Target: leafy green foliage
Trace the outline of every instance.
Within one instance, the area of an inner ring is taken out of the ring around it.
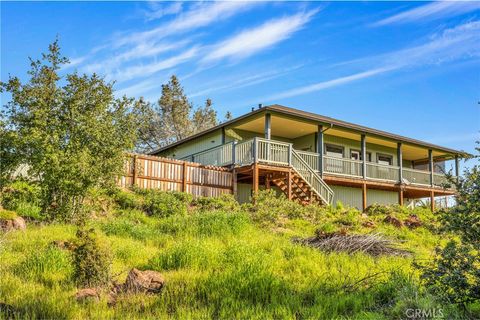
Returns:
[[[229,194],[222,194],[221,196],[215,197],[200,197],[194,200],[192,203],[197,209],[202,210],[208,211],[213,210],[226,210],[237,211],[240,207],[238,203],[235,199],[233,195]]]
[[[29,202],[21,202],[16,205],[15,212],[16,210],[17,214],[24,218],[29,218],[33,220],[40,221],[44,220],[46,219],[45,215],[42,214],[42,211],[40,207]]]
[[[245,204],[244,207],[251,212],[252,217],[255,221],[267,224],[274,224],[281,218],[302,218],[312,220],[316,219],[323,211],[323,208],[315,205],[305,206],[287,199],[283,194],[279,196],[273,189],[268,190],[263,190],[258,192],[254,197],[252,204]]]
[[[125,190],[118,189],[113,193],[113,198],[117,205],[122,209],[141,209],[143,206],[143,197],[138,194],[134,192]]]
[[[111,187],[122,170],[124,151],[132,148],[136,139],[136,118],[130,110],[135,109],[138,103],[128,98],[115,99],[113,92],[113,85],[94,74],[90,76],[73,73],[61,78],[58,72],[68,60],[61,55],[57,40],[49,46],[49,52],[43,55],[41,60],[31,60],[30,79],[24,84],[16,77],[10,77],[8,81],[0,84],[1,89],[10,93],[12,98],[5,106],[5,112],[2,117],[3,129],[6,133],[6,139],[2,138],[2,158],[8,163],[21,163],[29,166],[29,175],[38,178],[41,189],[41,207],[50,217],[68,220],[80,213],[87,193],[93,187]]]
[[[40,187],[36,184],[31,183],[24,181],[18,180],[20,181],[14,181],[7,184],[3,187],[0,194],[1,200],[1,205],[8,209],[15,210],[22,203],[38,204],[41,192]]]
[[[17,216],[16,212],[8,210],[2,209],[0,209],[0,220],[8,220],[15,219]]]
[[[436,249],[437,257],[433,266],[424,268],[422,277],[425,281],[427,285],[431,287],[436,294],[451,303],[466,303],[480,300],[480,256],[479,252],[472,251],[470,246],[460,244],[455,241],[450,241],[443,249],[439,248]]]
[[[480,167],[476,165],[464,171],[464,176],[459,182],[455,182],[458,194],[456,198],[458,204],[450,209],[440,211],[444,231],[452,232],[460,237],[461,243],[454,240],[449,241],[445,247],[436,249],[436,257],[432,264],[416,266],[423,271],[422,277],[427,285],[445,300],[452,303],[464,304],[480,300]],[[476,149],[480,152],[480,148]]]
[[[160,217],[167,217],[176,214],[186,214],[188,206],[193,199],[191,195],[184,193],[170,191],[168,192],[160,191],[151,189],[143,192],[145,198],[143,207],[145,212],[153,216]]]
[[[157,148],[185,138],[191,135],[214,126],[218,124],[217,113],[213,108],[211,99],[207,99],[204,107],[199,107],[193,111],[193,106],[185,94],[184,90],[176,76],[172,74],[169,83],[162,85],[162,95],[158,101],[158,105],[154,106],[147,104],[141,107],[138,114],[141,119],[138,128],[138,136],[137,149],[144,152],[153,150]]]
[[[111,277],[110,272],[111,257],[105,246],[100,243],[95,233],[94,229],[85,230],[80,228],[77,232],[77,243],[73,253],[73,263],[74,267],[73,278],[78,286],[83,287],[92,287],[104,285],[108,283]]]

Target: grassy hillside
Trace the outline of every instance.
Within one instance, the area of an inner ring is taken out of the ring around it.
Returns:
[[[416,271],[412,267],[412,262],[431,258],[434,246],[447,237],[436,233],[435,217],[425,209],[415,211],[424,224],[419,228],[397,227],[383,221],[387,213],[404,220],[410,212],[405,209],[377,207],[371,209],[367,217],[356,210],[339,207],[323,209],[315,206],[304,207],[274,198],[266,193],[261,195],[255,206],[240,206],[228,198],[217,200],[202,199],[185,206],[191,199],[179,197],[138,195],[121,192],[111,197],[103,195],[92,201],[91,209],[95,217],[90,223],[113,256],[112,273],[116,281],[122,282],[131,268],[147,269],[160,271],[168,282],[160,295],[120,295],[115,306],[107,306],[106,292],[100,302],[78,303],[74,297],[76,290],[73,273],[71,252],[51,244],[56,240],[74,240],[76,228],[70,224],[30,222],[26,231],[14,231],[1,235],[0,260],[0,301],[12,308],[17,318],[71,318],[75,319],[134,318],[275,318],[296,319],[342,318],[375,319],[405,318],[406,308],[441,308],[447,318],[459,317],[456,308],[443,305],[421,287]],[[380,256],[376,258],[366,254],[327,253],[291,242],[293,237],[311,237],[317,229],[326,233],[380,233],[391,239],[402,241],[399,245],[413,253],[407,257]]]

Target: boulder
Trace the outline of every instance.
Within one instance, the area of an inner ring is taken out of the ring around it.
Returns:
[[[16,217],[12,219],[0,219],[0,230],[6,232],[13,230],[24,230],[26,229],[26,225],[25,220],[21,217]]]
[[[417,215],[413,214],[412,214],[404,221],[404,225],[405,225],[410,228],[416,228],[422,226],[422,222]]]
[[[158,272],[150,270],[142,271],[135,268],[130,271],[125,281],[124,288],[125,292],[130,293],[150,293],[155,294],[159,293],[165,284],[165,280],[163,276]]]
[[[19,230],[25,230],[26,228],[26,224],[25,220],[21,217],[17,217],[12,220],[13,228]]]
[[[368,220],[364,222],[363,221],[362,226],[370,228],[375,228],[376,226],[374,222],[370,220]]]
[[[0,219],[0,230],[5,232],[13,230],[13,221],[11,220],[6,220]]]
[[[403,222],[397,218],[392,215],[387,215],[384,220],[384,222],[394,225],[395,227],[399,228],[403,227]]]
[[[100,295],[96,288],[84,288],[78,290],[75,296],[77,301],[80,302],[84,302],[89,300],[94,301],[99,301],[100,299]]]

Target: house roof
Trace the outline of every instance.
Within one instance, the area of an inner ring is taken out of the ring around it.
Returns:
[[[411,144],[449,153],[464,156],[470,156],[466,152],[444,147],[419,140],[402,136],[384,131],[348,122],[325,116],[288,107],[276,104],[272,105],[266,106],[257,109],[231,120],[220,124],[216,126],[193,135],[153,151],[149,154],[156,154],[195,139],[199,137],[228,126],[238,122],[249,117],[268,111],[274,112],[291,116],[293,116],[320,123],[318,124],[328,125],[339,128],[348,129],[369,135],[373,135],[390,139],[399,142]]]

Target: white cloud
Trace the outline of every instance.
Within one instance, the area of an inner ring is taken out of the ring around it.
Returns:
[[[285,75],[289,73],[302,67],[302,65],[297,65],[292,67],[281,69],[281,68],[259,73],[252,75],[235,75],[235,77],[228,79],[222,79],[221,84],[218,81],[217,83],[208,85],[208,88],[188,94],[189,97],[195,97],[205,95],[214,92],[219,93],[217,92],[232,90],[250,86],[265,82],[269,80],[277,78]]]
[[[131,43],[137,43],[147,41],[150,39],[158,39],[179,33],[200,28],[224,20],[251,8],[259,2],[247,1],[225,1],[223,2],[213,2],[201,3],[186,11],[173,20],[150,30],[135,33],[118,37],[114,42],[115,46],[120,46]]]
[[[226,58],[243,58],[251,55],[268,48],[288,38],[294,33],[304,27],[318,10],[313,11],[304,12],[278,19],[271,20],[258,27],[246,30],[232,37],[213,46],[212,51],[203,60],[203,62],[209,62]]]
[[[351,75],[317,83],[285,91],[281,93],[270,96],[264,99],[265,100],[269,101],[291,97],[305,94],[318,91],[329,88],[334,87],[355,81],[363,79],[372,77],[379,74],[385,73],[394,69],[392,68],[384,67],[353,74]]]
[[[182,11],[183,3],[179,1],[172,2],[168,3],[165,3],[157,1],[149,1],[148,3],[151,10],[146,10],[144,13],[146,20],[149,21],[159,19],[165,16],[178,14]]]
[[[69,63],[62,66],[62,70],[64,70],[72,68],[77,66],[84,62],[88,57],[89,56],[81,56],[83,57],[71,58],[69,59]]]
[[[161,87],[164,79],[150,79],[143,81],[130,86],[125,87],[116,91],[116,96],[121,96],[125,95],[131,97],[138,97],[145,93],[147,93],[153,90],[154,89],[158,89],[158,94],[160,97],[161,93]]]
[[[193,58],[197,54],[198,50],[196,47],[194,47],[172,57],[158,61],[155,61],[150,63],[132,66],[128,67],[113,74],[112,78],[120,81],[124,81],[139,77],[145,77],[153,74],[159,71],[169,69],[181,64]]]
[[[374,56],[355,60],[360,65],[371,65],[370,69],[335,79],[320,82],[278,93],[264,99],[269,101],[296,96],[346,84],[352,82],[409,67],[413,68],[439,64],[466,59],[475,59],[480,58],[480,21],[474,21],[457,26],[454,28],[448,29],[439,34],[434,36],[424,44],[392,52],[384,55]]]
[[[374,23],[373,26],[382,26],[386,25],[407,23],[417,21],[433,20],[460,15],[480,9],[480,2],[476,1],[437,1],[406,11],[394,15]]]

